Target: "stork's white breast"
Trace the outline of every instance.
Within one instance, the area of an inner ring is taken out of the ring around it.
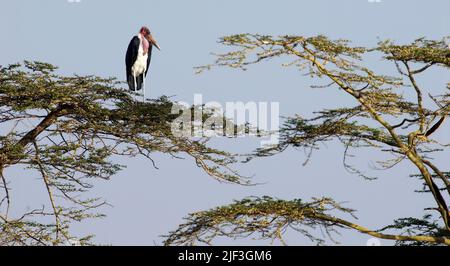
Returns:
[[[133,76],[137,77],[138,76],[145,72],[147,68],[147,65],[148,53],[144,55],[144,50],[143,50],[141,37],[140,35],[138,36],[141,41],[139,47],[138,55],[136,60],[132,67],[132,72]]]

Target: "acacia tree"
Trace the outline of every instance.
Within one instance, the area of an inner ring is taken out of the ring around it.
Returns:
[[[108,179],[126,166],[114,163],[114,156],[144,156],[154,165],[152,155],[157,152],[178,158],[187,156],[192,158],[198,166],[211,176],[221,181],[237,183],[246,182],[228,166],[236,161],[234,155],[207,146],[208,139],[191,139],[173,136],[170,124],[179,114],[172,114],[173,104],[166,96],[156,100],[143,102],[135,100],[135,95],[121,88],[121,84],[112,78],[106,79],[93,76],[63,76],[56,73],[56,67],[46,63],[25,61],[24,65],[16,64],[0,68],[0,245],[45,245],[90,244],[91,236],[79,237],[71,236],[70,225],[85,219],[102,216],[97,209],[106,203],[102,199],[83,198],[83,194],[92,188],[95,179]],[[43,207],[22,214],[14,209],[14,197],[9,182],[16,177],[9,175],[7,170],[18,166],[23,174],[28,169],[41,177],[43,187],[35,187],[36,191],[44,188],[49,200],[42,203]]]
[[[428,245],[450,244],[450,218],[446,199],[450,192],[449,182],[450,172],[434,164],[432,157],[449,147],[433,138],[433,133],[442,128],[450,109],[450,83],[440,89],[436,83],[429,93],[417,83],[417,76],[434,68],[442,68],[445,72],[450,66],[450,51],[444,40],[439,41],[420,39],[405,45],[396,44],[389,40],[379,42],[375,48],[353,47],[348,40],[331,40],[324,36],[307,37],[297,36],[284,36],[276,37],[253,34],[241,34],[221,38],[219,43],[232,48],[230,52],[218,54],[215,63],[197,68],[199,72],[216,67],[230,67],[244,70],[249,66],[276,58],[286,58],[285,66],[298,68],[301,72],[314,78],[327,80],[327,85],[313,86],[329,89],[336,89],[354,99],[355,105],[318,111],[316,116],[309,118],[295,116],[288,119],[280,130],[281,142],[276,146],[259,149],[250,158],[273,156],[289,147],[302,148],[312,151],[321,148],[318,144],[334,140],[340,141],[345,147],[344,157],[348,156],[348,149],[373,148],[385,154],[380,166],[386,170],[405,160],[409,161],[414,175],[421,179],[424,185],[422,192],[430,193],[436,204],[427,209],[423,218],[400,218],[392,224],[378,230],[367,228],[336,216],[336,212],[353,215],[354,210],[342,207],[332,199],[326,198],[314,199],[310,202],[300,200],[280,200],[269,197],[249,198],[207,211],[190,214],[179,228],[168,235],[165,244],[170,245],[194,244],[198,242],[209,243],[217,236],[237,238],[258,235],[264,239],[282,239],[283,232],[290,228],[322,245],[325,239],[316,237],[311,229],[322,228],[332,237],[332,233],[341,228],[351,229],[380,238],[395,240],[397,244]],[[366,66],[365,56],[375,54],[385,62],[396,67],[398,73],[389,76],[377,73]],[[359,170],[344,160],[344,166],[353,172],[368,178]],[[424,102],[428,96],[434,104],[427,106]]]

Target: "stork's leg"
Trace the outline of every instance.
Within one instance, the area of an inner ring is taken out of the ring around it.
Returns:
[[[137,83],[136,76],[132,76],[134,77],[134,91],[138,90],[137,89]]]
[[[145,103],[146,95],[146,86],[145,81],[146,83],[146,78],[144,74],[143,75],[143,100]]]

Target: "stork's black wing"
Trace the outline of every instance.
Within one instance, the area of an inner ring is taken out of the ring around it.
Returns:
[[[148,52],[147,65],[146,69],[145,76],[147,76],[147,72],[149,71],[150,61],[151,63],[152,51],[153,46],[154,45],[150,44]]]
[[[135,91],[134,77],[132,75],[132,67],[138,56],[139,49],[140,43],[140,39],[136,36],[134,37],[133,37],[129,44],[126,54],[125,62],[126,64],[126,68],[127,82],[129,86],[130,90]]]

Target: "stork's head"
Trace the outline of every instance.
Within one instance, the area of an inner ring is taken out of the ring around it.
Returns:
[[[138,33],[142,34],[142,36],[146,38],[150,44],[155,46],[159,51],[160,49],[160,48],[156,41],[152,36],[150,31],[148,27],[143,26],[140,30],[140,32]]]

